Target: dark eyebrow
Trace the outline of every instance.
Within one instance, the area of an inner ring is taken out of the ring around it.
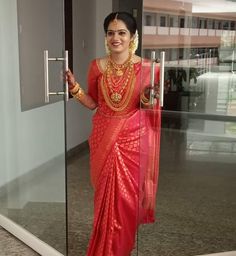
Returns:
[[[117,30],[107,30],[107,32],[120,32],[124,31],[128,32],[128,30],[124,29],[121,29]]]

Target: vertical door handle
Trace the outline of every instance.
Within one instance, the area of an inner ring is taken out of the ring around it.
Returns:
[[[155,64],[158,62],[160,62],[160,90],[159,94],[160,106],[163,107],[164,103],[164,71],[165,57],[165,53],[163,50],[160,54],[160,60],[157,59],[155,55],[155,51],[152,51],[151,54],[151,81],[150,98],[150,105],[152,105],[154,104],[155,92]]]
[[[231,72],[234,73],[234,64],[235,60],[234,62],[235,56],[235,50],[233,50],[232,55],[232,59],[231,68]]]
[[[52,92],[50,92],[49,85],[49,77],[48,66],[49,61],[63,61],[64,65],[64,72],[68,70],[68,51],[65,51],[64,53],[64,57],[59,57],[49,58],[48,55],[48,50],[45,50],[44,53],[44,71],[45,89],[45,103],[49,103],[50,97],[50,95],[64,95],[65,100],[67,101],[69,100],[69,96],[68,81],[65,81],[64,84],[64,91]]]
[[[164,71],[165,63],[165,53],[163,50],[160,55],[160,106],[163,107],[164,103],[164,73],[165,69]]]
[[[68,51],[66,51],[68,50],[64,51],[64,70],[63,77],[64,77],[66,70],[67,72],[69,68],[69,64]],[[69,87],[67,79],[64,79],[64,84],[65,96],[65,100],[68,101],[69,101]]]
[[[151,106],[154,104],[155,91],[154,87],[155,89],[155,65],[157,61],[155,55],[155,51],[152,51],[151,54],[151,83],[150,94],[149,98],[150,102],[149,102]]]

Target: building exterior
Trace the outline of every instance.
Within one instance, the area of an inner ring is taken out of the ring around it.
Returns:
[[[225,59],[225,55],[220,53],[222,51],[229,51],[234,49],[236,40],[235,34],[236,24],[236,17],[235,13],[220,13],[194,12],[192,1],[174,1],[168,0],[166,1],[144,0],[143,29],[143,47],[145,56],[150,55],[150,50],[155,49],[158,51],[165,50],[166,54],[166,61],[186,60],[200,58],[211,58],[221,56]]]

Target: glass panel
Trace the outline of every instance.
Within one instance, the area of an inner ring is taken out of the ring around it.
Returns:
[[[0,64],[1,80],[0,135],[1,146],[0,153],[1,160],[0,171],[0,215],[3,215],[24,228],[28,231],[60,252],[66,255],[66,208],[65,185],[65,132],[64,103],[62,99],[58,102],[22,112],[21,105],[33,107],[30,103],[38,105],[37,97],[44,91],[43,53],[43,49],[48,49],[52,57],[61,56],[64,49],[64,42],[62,34],[58,35],[58,30],[63,31],[63,0],[42,1],[30,0],[26,1],[4,0],[0,2],[0,16],[1,32],[5,36],[0,38],[1,50],[1,60]],[[20,96],[20,84],[24,87],[26,83],[32,88],[27,87],[30,91],[28,96],[32,96],[29,106]],[[50,63],[50,83],[56,77],[61,76],[62,64],[56,63],[54,69]],[[63,86],[62,80],[58,78],[57,90],[61,90]],[[39,20],[46,30],[39,29],[40,24],[35,25]],[[21,23],[23,17],[25,22]]]
[[[21,103],[22,110],[26,110],[41,106],[45,104],[44,97],[45,94],[44,89],[44,50],[49,50],[49,57],[62,57],[63,55],[64,44],[63,15],[64,15],[63,8],[63,0],[44,0],[40,1],[36,0],[17,0],[18,31],[19,51],[20,73]],[[61,90],[63,89],[62,82],[62,76],[60,72],[61,67],[61,63],[56,66],[55,62],[50,64],[49,76],[50,80],[50,91]],[[51,103],[57,101],[61,98],[55,97],[50,100]]]
[[[141,255],[182,255],[198,255],[235,250],[236,224],[235,216],[236,212],[236,202],[235,198],[236,190],[236,175],[235,171],[236,161],[236,80],[235,69],[236,37],[234,27],[236,19],[236,2],[223,0],[216,3],[201,1],[157,1],[143,0],[143,16],[152,8],[154,14],[160,17],[165,9],[165,14],[171,22],[165,31],[159,28],[159,22],[150,26],[143,21],[142,55],[150,59],[152,50],[159,57],[162,50],[166,51],[164,105],[162,109],[160,156],[160,173],[156,204],[156,221],[152,224],[140,226],[138,236],[138,250]],[[173,26],[173,19],[177,15],[179,20],[178,28]]]

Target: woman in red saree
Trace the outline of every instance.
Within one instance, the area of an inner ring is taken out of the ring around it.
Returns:
[[[94,220],[92,233],[87,252],[87,256],[128,256],[134,247],[137,228],[140,223],[154,222],[154,212],[155,198],[157,186],[160,127],[160,109],[158,105],[151,111],[141,109],[140,104],[142,100],[144,105],[148,105],[148,97],[143,89],[150,84],[150,63],[134,54],[137,47],[137,26],[134,18],[126,12],[119,12],[108,15],[104,21],[106,45],[109,52],[108,57],[92,60],[88,74],[88,90],[86,94],[75,80],[74,76],[69,70],[66,75],[72,95],[88,108],[97,110],[93,117],[93,128],[89,139],[90,153],[91,180],[95,191],[94,206]]]

